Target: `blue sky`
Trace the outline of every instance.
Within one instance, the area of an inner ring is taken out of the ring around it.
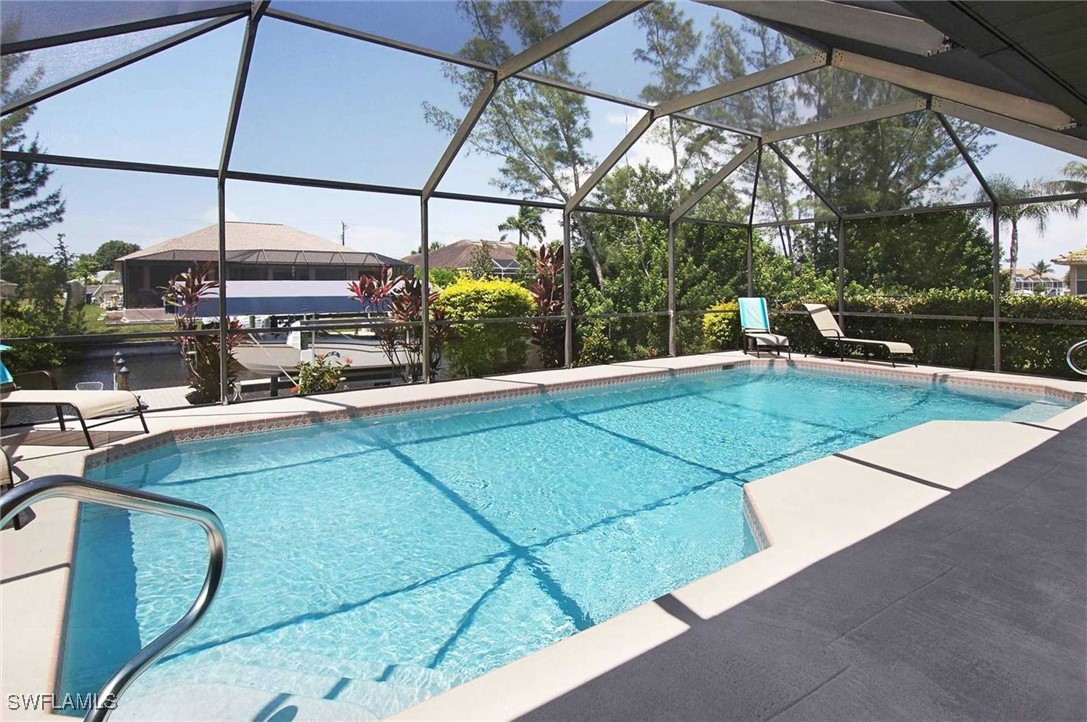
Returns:
[[[415,187],[422,185],[446,146],[447,137],[424,122],[422,102],[459,110],[455,89],[444,79],[440,62],[266,18],[261,23],[232,162],[233,169]],[[30,124],[50,153],[212,167],[218,162],[243,27],[235,23],[43,102]],[[53,183],[62,186],[69,209],[64,223],[26,240],[30,251],[46,252],[57,232],[64,232],[73,250],[86,253],[112,237],[148,245],[216,222],[216,188],[211,180],[57,167]],[[419,235],[419,208],[415,198],[231,182],[226,195],[231,219],[285,223],[337,242],[345,221],[347,244],[353,247],[400,257],[417,247]],[[468,35],[450,3],[334,4],[309,6],[313,15],[453,52]],[[645,41],[630,16],[574,47],[571,60],[589,86],[634,98],[644,84],[645,68],[632,60],[631,50]],[[439,241],[498,236],[497,225],[517,207],[433,200],[430,212],[430,239]],[[1001,135],[996,149],[980,163],[983,173],[1005,173],[1019,180],[1054,176],[1070,156]],[[1051,257],[1087,242],[1087,218],[1054,217],[1044,238],[1030,225],[1020,230],[1023,262]],[[640,116],[640,110],[590,99],[593,155],[602,159]],[[499,162],[489,156],[461,154],[439,187],[447,191],[504,195],[490,184]],[[133,37],[107,44],[98,41],[40,56],[55,66],[82,69],[128,50]],[[669,157],[662,146],[644,140],[630,153],[629,163],[647,159],[664,167]],[[731,14],[701,5],[683,3],[701,28],[715,15],[734,21]],[[595,7],[596,3],[571,3],[566,21]],[[550,237],[559,237],[558,213],[546,215]],[[280,6],[293,12],[307,12],[307,3],[291,2]],[[153,41],[164,34],[157,31],[138,40]]]

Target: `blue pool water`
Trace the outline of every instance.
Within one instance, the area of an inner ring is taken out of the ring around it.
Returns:
[[[675,379],[178,445],[96,469],[95,478],[197,501],[217,510],[226,525],[229,545],[226,581],[209,615],[183,643],[133,687],[132,697],[165,687],[194,684],[232,685],[357,705],[376,716],[387,715],[656,597],[758,551],[742,512],[742,484],[932,419],[1046,419],[1064,406],[1025,397],[966,394],[926,385],[879,383],[850,376],[740,369]],[[206,566],[203,532],[180,521],[89,506],[82,512],[64,659],[63,689],[93,692],[118,665],[177,619],[196,595]]]

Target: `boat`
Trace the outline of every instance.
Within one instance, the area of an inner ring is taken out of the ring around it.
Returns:
[[[360,303],[351,293],[346,281],[228,281],[226,297],[226,315],[235,320],[244,328],[245,340],[234,348],[234,356],[243,367],[255,374],[263,376],[279,376],[296,372],[299,362],[311,360],[315,355],[328,355],[343,362],[345,373],[394,373],[394,368],[370,326],[389,318],[385,305]],[[219,312],[218,288],[201,300],[197,315],[210,321],[216,320]]]
[[[361,371],[394,370],[378,339],[369,328],[359,327],[349,332],[317,328],[307,331],[305,321],[294,321],[286,333],[254,329],[246,332],[246,341],[234,347],[234,355],[240,364],[253,373],[263,376],[277,376],[286,373],[294,373],[298,364],[303,361],[309,361],[315,356],[329,356],[340,361],[346,371]]]

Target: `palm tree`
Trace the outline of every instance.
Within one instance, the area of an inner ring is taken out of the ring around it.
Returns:
[[[1046,188],[1052,193],[1087,193],[1087,162],[1079,161],[1070,161],[1061,170],[1065,178],[1047,183]],[[1081,198],[1064,205],[1063,209],[1072,216],[1078,217],[1080,211],[1087,207],[1087,199]]]
[[[542,219],[542,209],[526,206],[521,206],[517,215],[509,217],[497,227],[499,231],[518,231],[518,245],[523,245],[525,237],[542,241],[546,232]]]
[[[1014,272],[1018,260],[1020,223],[1031,220],[1036,226],[1040,234],[1045,235],[1050,213],[1067,205],[1058,201],[1049,202],[1014,205],[1003,205],[998,208],[998,215],[1001,225],[1008,224],[1011,230],[1008,259],[1009,267]],[[1029,181],[1021,185],[1009,176],[1002,174],[997,174],[988,178],[988,184],[997,198],[1003,201],[1039,197],[1046,194],[1048,187],[1045,182],[1037,179]],[[975,200],[986,203],[990,198],[980,189]],[[991,218],[992,208],[986,209]]]
[[[1053,267],[1043,259],[1038,261],[1030,267],[1030,270],[1039,277],[1043,276],[1053,270]]]

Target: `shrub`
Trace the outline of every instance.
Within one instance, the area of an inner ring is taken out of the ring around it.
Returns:
[[[739,321],[738,304],[735,300],[714,305],[710,310],[718,313],[708,313],[703,316],[702,324],[705,351],[716,351],[731,350],[739,348],[741,344],[741,330]]]
[[[429,280],[432,287],[437,287],[443,289],[454,284],[460,278],[461,274],[454,269],[439,267],[429,269]]]
[[[301,362],[297,365],[298,373],[298,382],[291,392],[300,395],[305,395],[333,391],[345,378],[342,374],[344,367],[350,364],[351,359],[340,360],[334,359],[328,354],[315,355],[309,362]]]
[[[455,373],[464,376],[478,376],[521,370],[527,359],[527,339],[529,332],[527,323],[512,321],[508,323],[475,324],[467,323],[456,325],[454,339],[450,343],[450,366]],[[515,318],[532,316],[535,310],[535,302],[530,292],[512,281],[462,278],[443,291],[436,304],[448,321],[468,321],[491,318]]]
[[[5,301],[0,306],[0,333],[5,342],[22,337],[47,336],[54,334],[50,321],[42,312],[28,304]],[[3,361],[12,374],[17,374],[60,366],[67,360],[67,354],[62,346],[46,342],[14,344],[10,350],[3,352]]]
[[[233,353],[233,349],[244,337],[236,331],[241,328],[237,320],[229,320],[225,349],[221,350],[219,336],[176,336],[174,340],[188,368],[190,385],[193,390],[185,397],[192,403],[210,403],[218,400],[222,394],[220,372],[221,355],[226,354],[227,389],[233,389],[241,368]],[[174,276],[166,287],[160,288],[164,293],[163,302],[175,309],[175,327],[180,331],[198,330],[201,325],[197,315],[197,309],[211,291],[219,287],[219,282],[211,277],[212,264],[208,262],[198,265],[195,269]],[[203,330],[219,328],[218,323],[202,323]]]
[[[584,327],[581,335],[579,348],[576,358],[576,366],[586,366],[611,363],[615,360],[616,349],[614,344],[608,336],[607,329],[603,323],[597,321],[591,323]]]
[[[563,275],[564,253],[562,246],[553,248],[545,244],[541,244],[539,250],[528,250],[526,254],[519,252],[522,247],[518,246],[518,258],[524,256],[536,271],[536,275],[529,286],[535,305],[535,315],[542,317],[564,315],[564,296]],[[564,364],[565,348],[565,323],[561,321],[544,321],[532,323],[533,343],[537,345],[545,368],[559,368]]]
[[[935,318],[896,318],[873,316],[848,316],[845,331],[850,335],[908,342],[915,348],[919,363],[932,365],[976,369],[993,369],[992,297],[988,292],[977,290],[935,289],[907,296],[895,297],[862,292],[846,295],[846,310],[854,313],[911,314],[919,316],[963,316],[972,320],[950,320]],[[1015,323],[1016,318],[1067,320],[1087,320],[1087,299],[1075,297],[1010,296],[1001,301],[1002,370],[1068,378],[1075,377],[1065,363],[1065,354],[1072,343],[1087,336],[1087,327],[1061,324]],[[789,337],[795,352],[837,354],[837,348],[821,338],[799,301],[782,303],[782,309],[771,313],[775,330]],[[825,304],[833,310],[837,307],[834,297],[808,297],[804,302]]]

